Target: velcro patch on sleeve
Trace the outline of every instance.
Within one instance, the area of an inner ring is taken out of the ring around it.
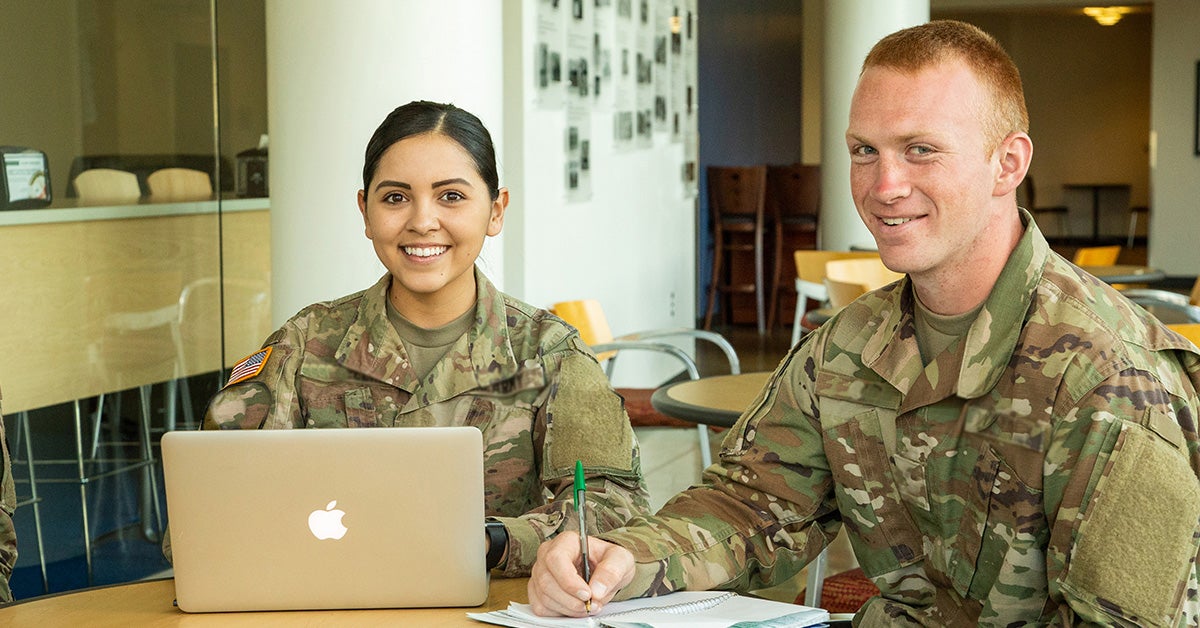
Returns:
[[[1123,431],[1122,442],[1114,452],[1111,466],[1101,480],[1079,526],[1064,585],[1083,597],[1095,599],[1098,603],[1125,618],[1135,617],[1148,623],[1170,623],[1183,592],[1182,588],[1197,553],[1196,525],[1200,517],[1200,486],[1186,458],[1168,442],[1141,426],[1130,424]]]
[[[257,376],[263,369],[272,351],[272,347],[266,347],[240,360],[231,370],[229,379],[224,387],[230,386]]]

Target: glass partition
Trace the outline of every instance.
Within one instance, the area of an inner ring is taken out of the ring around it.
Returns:
[[[223,370],[260,345],[270,331],[270,249],[264,0],[6,0],[0,6],[0,38],[7,46],[0,58],[0,153],[4,156],[0,190],[0,276],[5,277],[5,306],[0,309],[0,393],[19,496],[29,503],[36,487],[42,508],[53,507],[64,516],[41,517],[44,559],[40,561],[32,503],[20,506],[16,516],[20,556],[12,584],[17,597],[93,583],[115,582],[150,575],[140,571],[170,567],[158,556],[157,539],[164,515],[154,444],[162,430],[197,426],[208,397],[221,385]],[[105,538],[133,534],[144,547],[141,563],[105,554]],[[43,584],[41,563],[50,566]]]

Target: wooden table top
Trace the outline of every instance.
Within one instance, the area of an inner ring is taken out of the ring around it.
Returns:
[[[767,371],[730,375],[714,376],[674,383],[657,389],[650,400],[656,410],[674,418],[711,425],[729,427],[733,425],[742,413],[754,400],[772,373]]]
[[[487,602],[480,607],[454,608],[340,610],[189,614],[178,610],[173,604],[175,592],[173,579],[167,578],[94,588],[33,598],[0,608],[0,625],[16,627],[29,626],[147,627],[170,626],[294,626],[298,625],[327,626],[415,626],[430,627],[485,626],[465,616],[467,612],[484,612],[506,608],[511,601],[527,602],[526,578],[492,579]]]

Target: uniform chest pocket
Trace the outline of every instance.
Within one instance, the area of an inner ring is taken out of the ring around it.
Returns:
[[[941,541],[942,547],[935,549],[932,557],[950,578],[956,591],[966,599],[991,600],[993,590],[1010,579],[1024,591],[1022,598],[1033,600],[1044,599],[1045,579],[1030,576],[1045,570],[1044,550],[1049,534],[1042,503],[1042,491],[1028,487],[988,443],[984,443],[974,464],[960,466],[961,472],[930,473],[931,498],[936,499],[935,514],[949,524]],[[966,457],[969,450],[962,450],[955,457]]]
[[[824,449],[836,486],[835,493],[843,521],[848,528],[849,536],[865,574],[872,577],[891,572],[919,560],[923,554],[919,537],[892,478],[888,457],[881,437],[877,410],[873,408],[854,415],[851,419],[824,430]]]

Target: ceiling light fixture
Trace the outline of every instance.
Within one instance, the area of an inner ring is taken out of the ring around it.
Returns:
[[[1083,10],[1084,14],[1093,18],[1099,25],[1110,26],[1117,24],[1125,14],[1132,12],[1131,8],[1127,6],[1111,6],[1107,7],[1085,7]]]

